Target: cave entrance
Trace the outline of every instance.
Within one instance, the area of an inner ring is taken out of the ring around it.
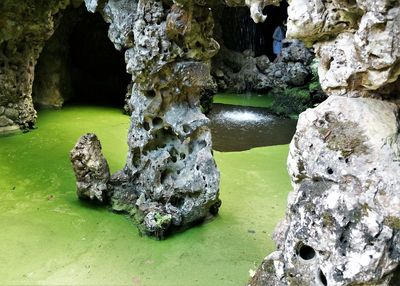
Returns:
[[[132,77],[126,73],[126,67],[123,53],[115,49],[108,37],[108,25],[99,13],[90,14],[82,4],[79,8],[68,7],[58,21],[58,26],[54,34],[47,42],[41,54],[35,69],[35,79],[33,87],[33,100],[36,108],[51,107],[61,107],[64,103],[97,105],[119,107],[123,107],[128,86]]]
[[[287,1],[282,1],[279,7],[275,6],[266,6],[263,12],[267,17],[264,23],[254,23],[250,16],[248,7],[224,7],[221,14],[220,21],[222,35],[221,36],[223,44],[229,49],[240,52],[247,50],[253,51],[255,56],[267,55],[270,60],[274,60],[275,58],[272,47],[273,39],[272,37],[275,29],[286,21],[288,17],[287,11],[288,5]]]

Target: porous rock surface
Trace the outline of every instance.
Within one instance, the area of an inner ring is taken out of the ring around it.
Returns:
[[[300,115],[296,133],[290,146],[288,168],[294,190],[289,196],[286,217],[277,227],[274,237],[278,250],[266,257],[248,285],[327,285],[331,286],[358,285],[400,285],[400,179],[398,175],[400,171],[399,80],[400,57],[399,50],[400,28],[399,1],[313,1],[291,0],[289,8],[288,36],[301,39],[309,45],[313,44],[320,59],[319,74],[322,86],[330,97],[314,109],[310,109]]]
[[[106,164],[101,155],[97,141],[92,137],[82,137],[72,155],[78,182],[78,196],[102,202],[107,187],[107,198],[115,210],[128,212],[134,217],[143,233],[161,237],[173,229],[182,229],[217,214],[220,203],[219,196],[219,173],[212,155],[210,132],[207,126],[209,120],[200,111],[200,96],[209,93],[212,80],[210,73],[210,59],[219,51],[219,45],[212,37],[214,24],[211,10],[208,1],[194,0],[158,1],[152,0],[111,0],[105,1],[85,0],[88,11],[101,13],[106,22],[110,24],[108,34],[116,49],[124,51],[127,71],[133,76],[127,110],[132,113],[131,124],[128,137],[129,152],[125,168],[107,180]],[[63,10],[70,6],[78,7],[82,4],[81,0],[22,1],[6,0],[0,2],[0,132],[32,127],[36,118],[31,95],[36,63],[45,43],[54,32],[61,18],[67,19]],[[36,103],[46,106],[60,106],[64,98],[57,93],[68,84],[63,68],[67,59],[59,56],[60,46],[68,32],[54,38],[55,43],[49,42],[48,49],[42,61],[44,67],[38,76],[49,80],[35,87],[39,95]],[[91,166],[98,161],[98,168]]]
[[[247,5],[250,9],[250,14],[255,23],[264,22],[266,19],[268,15],[263,14],[263,10],[266,6],[271,5],[279,6],[280,0],[225,0],[226,4],[230,6],[242,6]]]
[[[213,22],[211,11],[204,1],[174,1],[174,3],[153,0],[139,1],[115,1],[111,0],[103,4],[93,1],[85,1],[89,11],[100,10],[111,24],[109,34],[116,48],[126,47],[125,57],[127,64],[127,70],[132,76],[133,81],[129,106],[131,113],[131,125],[128,136],[129,152],[125,168],[113,175],[109,183],[109,190],[111,194],[111,207],[116,211],[122,211],[131,214],[142,233],[160,238],[172,231],[186,228],[216,214],[220,205],[219,194],[219,173],[212,155],[210,131],[207,126],[209,120],[201,113],[199,101],[201,92],[210,80],[210,60],[218,51],[220,45],[212,38]],[[134,19],[132,25],[126,24],[127,19]]]
[[[78,197],[85,200],[89,200],[102,203],[106,203],[108,199],[107,189],[108,190],[107,184],[110,178],[109,166],[101,151],[102,149],[100,141],[95,134],[89,133],[80,137],[78,141],[70,153],[70,158],[76,178],[77,192]]]
[[[12,129],[27,128],[33,125],[36,120],[36,112],[33,106],[31,94],[32,94],[32,85],[34,77],[34,70],[37,60],[46,40],[53,34],[57,19],[57,13],[66,8],[72,1],[75,6],[79,1],[60,0],[38,1],[31,0],[27,1],[4,0],[0,2],[0,95],[0,133]]]
[[[292,0],[288,9],[289,17],[288,26],[288,35],[293,38],[298,38],[309,44],[315,43],[316,54],[320,59],[319,74],[322,87],[329,94],[352,96],[364,95],[370,96],[374,94],[397,94],[400,90],[398,84],[391,84],[396,82],[400,73],[399,59],[400,55],[400,6],[398,1],[381,0],[377,1],[326,1],[311,1],[305,6],[304,1]]]

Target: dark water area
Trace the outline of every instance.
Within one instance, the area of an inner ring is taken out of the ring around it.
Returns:
[[[290,142],[295,132],[297,120],[289,119],[276,116],[272,114],[265,108],[247,107],[222,104],[214,104],[212,110],[208,116],[211,120],[210,126],[213,138],[213,149],[219,151],[227,152],[232,151],[242,151],[257,147],[287,144]]]

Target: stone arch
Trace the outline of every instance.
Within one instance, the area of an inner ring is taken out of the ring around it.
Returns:
[[[33,83],[32,99],[36,108],[60,108],[67,102],[97,105],[105,105],[123,107],[128,84],[130,83],[130,76],[126,72],[126,68],[123,52],[116,50],[114,46],[108,37],[108,25],[99,13],[88,13],[84,4],[77,8],[70,5],[60,14],[55,31],[51,38],[46,42],[35,67],[35,79]]]

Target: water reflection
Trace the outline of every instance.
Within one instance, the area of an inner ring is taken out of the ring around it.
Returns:
[[[209,115],[211,122],[210,126],[213,138],[213,149],[220,151],[241,151],[250,149],[256,147],[285,144],[289,143],[294,134],[297,121],[276,116],[270,113],[265,109],[261,108],[247,107],[219,104],[214,104],[211,112]]]

